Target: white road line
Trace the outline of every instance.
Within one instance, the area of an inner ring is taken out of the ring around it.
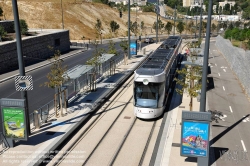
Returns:
[[[227,72],[225,71],[227,70],[223,69],[224,72]]]
[[[231,106],[229,106],[231,112],[233,112]]]
[[[223,89],[225,92],[225,87],[223,85]]]
[[[217,64],[214,65],[217,66]]]
[[[220,76],[220,73],[217,74]]]
[[[241,141],[243,148],[244,152],[247,152],[246,148],[242,139]]]

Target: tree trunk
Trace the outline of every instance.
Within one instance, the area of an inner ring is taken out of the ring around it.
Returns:
[[[59,94],[58,92],[59,96],[60,107],[61,113],[61,117],[63,117],[64,116],[63,111],[62,97],[61,87],[58,88]]]
[[[57,110],[57,94],[55,94],[54,97],[54,108],[56,116],[57,118],[59,116]]]
[[[127,53],[124,53],[124,65],[125,65],[129,64],[127,62]]]

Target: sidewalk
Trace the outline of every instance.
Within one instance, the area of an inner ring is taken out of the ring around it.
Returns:
[[[27,166],[37,165],[49,154],[48,152],[55,150],[56,147],[72,133],[74,129],[75,129],[87,118],[94,108],[98,107],[98,103],[102,100],[103,97],[109,95],[110,91],[114,90],[115,86],[109,86],[107,89],[107,84],[111,83],[105,83],[106,79],[111,79],[116,80],[116,85],[123,78],[126,76],[126,71],[130,70],[136,66],[141,61],[147,56],[144,56],[142,51],[140,51],[137,56],[133,56],[132,58],[128,60],[128,65],[121,64],[118,68],[119,68],[119,73],[105,79],[97,84],[97,91],[89,93],[83,93],[79,94],[77,100],[69,104],[72,106],[68,108],[66,116],[57,118],[55,116],[51,119],[39,129],[34,130],[28,140],[28,141],[17,141],[14,148],[6,148],[0,151],[0,165],[6,165],[10,166],[14,165]],[[161,44],[153,44],[145,46],[147,55],[152,51],[158,48]],[[72,55],[61,55],[65,57]],[[10,72],[8,76],[11,77]]]

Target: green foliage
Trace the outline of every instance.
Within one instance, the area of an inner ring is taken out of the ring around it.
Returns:
[[[4,29],[3,26],[0,26],[0,37],[3,38],[7,35],[7,33]]]
[[[97,21],[95,25],[95,28],[98,34],[101,34],[101,30],[103,29],[102,25],[102,21],[101,23],[100,19],[97,19]]]
[[[176,27],[178,32],[181,34],[184,30],[184,23],[183,22],[179,22],[177,25],[177,27]]]
[[[118,55],[118,53],[115,47],[115,42],[114,44],[113,40],[109,40],[108,49],[107,53],[112,54]]]
[[[0,16],[3,16],[3,11],[1,5],[0,8]]]
[[[158,23],[158,30],[160,30],[160,31],[164,28],[164,24],[159,18]],[[156,32],[156,23],[155,21],[152,27]]]
[[[217,27],[213,22],[211,27],[212,31],[213,33],[216,29]]]
[[[154,12],[154,6],[152,5],[148,6],[142,6],[142,11],[145,12]]]
[[[101,63],[101,57],[104,52],[106,52],[104,49],[100,48],[98,48],[99,43],[97,42],[99,41],[95,40],[94,41],[92,44],[94,45],[94,49],[93,54],[91,59],[87,60],[86,64],[88,65],[95,66],[95,70],[94,68],[95,72],[97,69],[97,65],[98,67]]]
[[[54,56],[49,60],[51,63],[50,71],[47,75],[48,82],[46,82],[45,81],[44,86],[51,88],[59,87],[70,78],[64,73],[67,71],[67,65],[63,66],[63,61],[64,60],[60,59],[60,55],[61,55],[59,50],[57,50],[54,52]],[[52,47],[48,47],[52,50],[53,50]]]
[[[165,28],[165,29],[167,32],[169,36],[172,29],[173,25],[171,22],[167,22],[167,23],[164,28]]]
[[[130,21],[130,31],[136,35],[137,35],[139,28],[138,29],[138,24],[135,20],[135,22]],[[128,26],[128,22],[126,22],[127,27]]]
[[[116,32],[116,29],[117,31],[120,27],[118,23],[113,20],[110,22],[110,27],[112,32]]]
[[[122,40],[120,43],[120,47],[121,47],[124,53],[127,53],[129,45],[127,40]]]
[[[26,35],[28,32],[28,26],[25,20],[21,19],[19,20],[20,26],[20,30],[22,35]]]

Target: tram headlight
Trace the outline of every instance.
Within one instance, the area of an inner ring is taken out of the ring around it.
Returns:
[[[143,79],[143,83],[144,85],[148,85],[149,82],[148,79]]]

